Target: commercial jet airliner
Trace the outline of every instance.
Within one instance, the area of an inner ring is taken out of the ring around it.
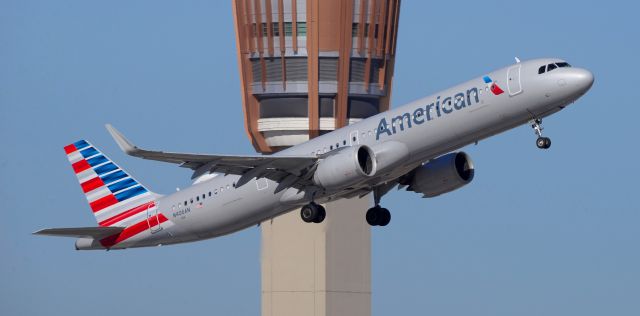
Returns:
[[[106,126],[121,149],[131,156],[172,163],[193,170],[194,185],[169,195],[154,194],[87,141],[81,140],[63,147],[98,223],[97,227],[43,229],[33,234],[76,237],[75,249],[118,249],[164,245],[195,241],[230,234],[301,207],[300,215],[303,222],[320,224],[326,216],[322,203],[345,198],[360,197],[373,193],[375,205],[367,211],[365,220],[372,226],[386,226],[391,220],[390,211],[380,206],[381,198],[394,187],[405,188],[426,197],[434,197],[457,189],[471,182],[474,176],[474,165],[469,156],[457,149],[529,122],[537,135],[536,146],[542,149],[550,148],[550,139],[542,136],[542,119],[563,109],[574,102],[589,90],[594,80],[592,73],[584,69],[573,67],[561,59],[539,59],[522,62],[516,59],[517,63],[489,73],[456,86],[323,135],[270,156],[259,155],[247,156],[177,153],[142,149],[134,145],[112,126]]]

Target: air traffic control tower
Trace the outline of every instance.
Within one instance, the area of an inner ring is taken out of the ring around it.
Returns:
[[[394,67],[400,0],[232,0],[246,131],[256,150],[267,155],[376,114],[389,108]],[[371,315],[370,228],[365,220],[365,212],[372,205],[371,197],[332,202],[326,205],[327,217],[322,224],[304,223],[296,211],[262,223],[262,315]]]

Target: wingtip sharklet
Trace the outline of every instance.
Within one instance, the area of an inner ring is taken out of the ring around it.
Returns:
[[[129,155],[135,155],[140,149],[131,142],[120,132],[116,129],[110,124],[106,124],[105,126],[108,131],[111,135],[122,151]]]

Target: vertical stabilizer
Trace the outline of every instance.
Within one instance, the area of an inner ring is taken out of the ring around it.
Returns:
[[[63,147],[65,151],[93,213],[100,226],[117,226],[124,227],[146,218],[147,211],[156,207],[155,202],[159,196],[150,191],[107,157],[91,144],[85,140],[81,140]]]

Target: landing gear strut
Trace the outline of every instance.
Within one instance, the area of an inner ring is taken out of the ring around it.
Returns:
[[[532,129],[533,127],[535,133],[538,137],[536,141],[536,146],[541,149],[546,149],[550,148],[551,144],[551,142],[550,138],[542,136],[542,132],[543,128],[541,124],[542,124],[542,120],[540,119],[534,119],[532,122]]]
[[[303,221],[307,223],[321,223],[325,219],[326,215],[326,211],[324,207],[314,202],[304,205],[301,209],[300,214]]]

